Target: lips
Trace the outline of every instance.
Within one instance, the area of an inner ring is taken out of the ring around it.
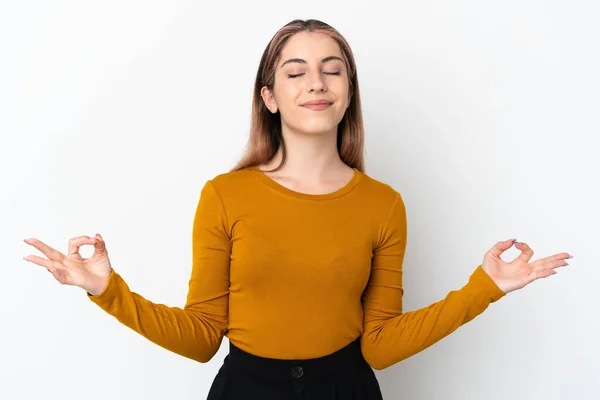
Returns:
[[[326,109],[330,107],[332,103],[332,102],[325,100],[312,100],[301,105],[304,107],[313,110],[318,111]]]
[[[331,105],[332,103],[331,101],[325,100],[315,100],[307,102],[306,102],[302,104],[302,106],[306,106],[321,105]]]

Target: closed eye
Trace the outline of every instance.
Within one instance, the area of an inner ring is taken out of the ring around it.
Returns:
[[[305,73],[302,73],[298,74],[288,74],[288,78],[294,78],[302,75]],[[331,75],[339,75],[342,73],[340,72],[330,73],[324,72],[324,74]]]

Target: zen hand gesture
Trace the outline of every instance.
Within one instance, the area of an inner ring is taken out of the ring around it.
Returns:
[[[567,253],[561,253],[546,257],[529,263],[529,261],[533,255],[533,251],[527,244],[518,242],[515,239],[499,242],[486,253],[482,264],[482,268],[492,279],[501,290],[506,293],[522,288],[533,281],[540,278],[545,278],[556,273],[555,269],[569,264],[564,260],[573,257]],[[522,252],[516,259],[508,263],[502,260],[499,256],[513,245]]]
[[[105,243],[100,235],[96,234],[93,238],[86,236],[82,236],[76,237],[70,240],[68,246],[68,255],[65,255],[35,238],[25,239],[25,243],[30,244],[44,254],[48,259],[32,255],[28,255],[23,259],[44,267],[62,284],[77,286],[86,290],[89,294],[94,295],[100,294],[106,288],[112,269],[109,259]],[[84,260],[79,253],[79,248],[84,245],[93,245],[95,249],[93,256]]]

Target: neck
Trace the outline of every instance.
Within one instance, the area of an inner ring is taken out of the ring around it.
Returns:
[[[337,147],[337,127],[327,132],[319,133],[312,133],[296,132],[290,129],[283,129],[282,132],[286,150],[286,159],[284,164],[278,172],[287,175],[305,178],[309,180],[315,179],[321,179],[335,174],[349,167],[340,159]],[[281,162],[282,158],[282,148],[280,147],[275,155],[268,163],[268,169],[276,168]]]

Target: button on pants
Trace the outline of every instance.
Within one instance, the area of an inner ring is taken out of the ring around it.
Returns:
[[[238,348],[230,342],[230,350],[213,382],[206,400],[348,400],[383,400],[382,394],[374,372],[362,356],[359,337],[341,349],[331,354],[318,358],[299,360],[289,360],[265,358],[250,354]]]

